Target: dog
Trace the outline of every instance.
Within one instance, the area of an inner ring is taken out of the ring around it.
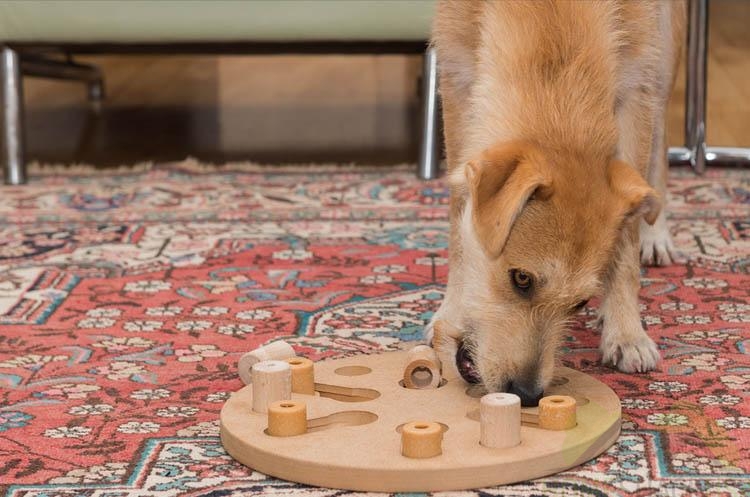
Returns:
[[[627,373],[653,370],[659,359],[658,349],[641,324],[638,300],[640,263],[666,265],[679,260],[666,225],[664,204],[667,168],[665,116],[684,37],[686,6],[684,0],[641,2],[622,0],[582,1],[485,1],[443,0],[437,6],[431,41],[437,56],[450,190],[450,241],[449,274],[445,298],[426,330],[426,338],[467,381],[481,384],[486,390],[516,393],[524,406],[535,406],[551,380],[558,347],[573,316],[594,296],[600,297],[601,359]]]

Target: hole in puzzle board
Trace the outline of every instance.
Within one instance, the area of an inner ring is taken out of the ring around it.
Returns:
[[[441,426],[443,434],[449,430],[449,426],[445,423],[438,422],[436,423]],[[401,434],[403,430],[402,431],[403,426],[408,423],[401,423],[394,429],[397,433]],[[416,428],[419,428],[420,425],[417,425]],[[427,428],[427,425],[422,425],[426,428]]]
[[[334,370],[334,373],[343,376],[359,376],[371,373],[372,369],[368,367],[364,366],[348,366],[340,367]]]
[[[565,377],[561,376],[554,376],[550,383],[549,387],[555,387],[564,385],[568,383],[569,383],[569,379]]]
[[[315,388],[316,392],[322,397],[328,398],[342,402],[364,402],[379,398],[382,394],[378,391],[373,389],[344,387],[335,385],[316,383]]]
[[[438,388],[440,388],[446,385],[449,382],[444,378],[443,377],[437,387]],[[407,388],[404,383],[403,379],[398,381],[398,384],[403,388]],[[422,389],[416,388],[414,389],[408,389],[411,390],[429,390],[429,388],[424,388]],[[429,384],[429,383],[430,382],[426,383]]]
[[[308,420],[308,433],[324,430],[339,426],[356,426],[369,424],[378,420],[378,415],[368,411],[342,411],[325,417]]]

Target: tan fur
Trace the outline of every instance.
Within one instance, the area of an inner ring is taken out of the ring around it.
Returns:
[[[640,229],[649,241],[641,255],[650,262],[668,263],[675,258],[661,206],[665,189],[666,147],[664,140],[664,116],[683,37],[685,10],[684,1],[485,1],[443,0],[439,4],[433,28],[433,44],[437,51],[451,195],[450,275],[445,300],[436,316],[463,332],[483,381],[489,389],[505,389],[512,381],[548,385],[558,344],[576,303],[602,293],[602,358],[627,372],[653,369],[659,356],[640,324],[637,301],[639,261],[638,226],[642,218],[649,222]],[[533,296],[527,299],[514,290],[509,277],[510,269],[520,269],[535,276],[537,283]],[[455,347],[440,349],[454,355]]]

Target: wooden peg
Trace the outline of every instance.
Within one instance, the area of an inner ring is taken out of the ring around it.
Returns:
[[[490,393],[483,396],[480,401],[480,444],[489,448],[507,448],[517,446],[520,442],[521,420],[521,402],[519,396],[509,393]]]
[[[254,364],[262,361],[273,360],[285,360],[296,356],[295,351],[286,341],[279,340],[260,347],[243,355],[239,360],[238,367],[240,377],[244,384],[250,384],[252,381],[252,375],[251,371]]]
[[[437,422],[415,421],[406,424],[402,426],[401,451],[402,455],[412,458],[430,458],[442,454],[443,427]]]
[[[252,368],[253,392],[252,405],[253,411],[260,413],[266,413],[268,409],[268,405],[274,402],[282,400],[289,400],[291,397],[291,367],[287,362],[274,360],[257,362]]]
[[[408,352],[403,378],[405,387],[415,389],[424,389],[437,388],[442,380],[441,370],[441,363],[435,351],[430,347],[426,345],[417,345]]]
[[[560,395],[552,395],[542,398],[539,402],[538,408],[539,416],[539,427],[543,429],[552,430],[566,430],[576,427],[576,402],[573,397]]]
[[[309,395],[315,395],[314,363],[310,359],[302,357],[294,357],[285,360],[290,365],[291,369],[292,392]]]
[[[285,437],[300,435],[306,433],[307,429],[307,413],[306,404],[300,401],[283,400],[270,403],[268,409],[268,423],[267,434],[272,436]]]

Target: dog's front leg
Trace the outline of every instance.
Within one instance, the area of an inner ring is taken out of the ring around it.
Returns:
[[[644,220],[640,222],[641,263],[645,265],[666,266],[673,263],[680,264],[685,262],[685,256],[675,249],[666,221],[667,213],[667,196],[668,152],[666,140],[665,119],[666,110],[657,113],[657,120],[654,129],[653,143],[648,174],[649,183],[660,195],[664,204],[654,224],[649,226]]]
[[[646,333],[641,323],[638,301],[638,295],[640,286],[639,277],[640,266],[638,228],[635,222],[622,232],[622,238],[605,283],[605,291],[600,309],[600,316],[602,320],[602,334],[600,347],[602,354],[602,363],[615,365],[621,372],[644,372],[654,369],[659,359],[659,353],[655,343]]]

